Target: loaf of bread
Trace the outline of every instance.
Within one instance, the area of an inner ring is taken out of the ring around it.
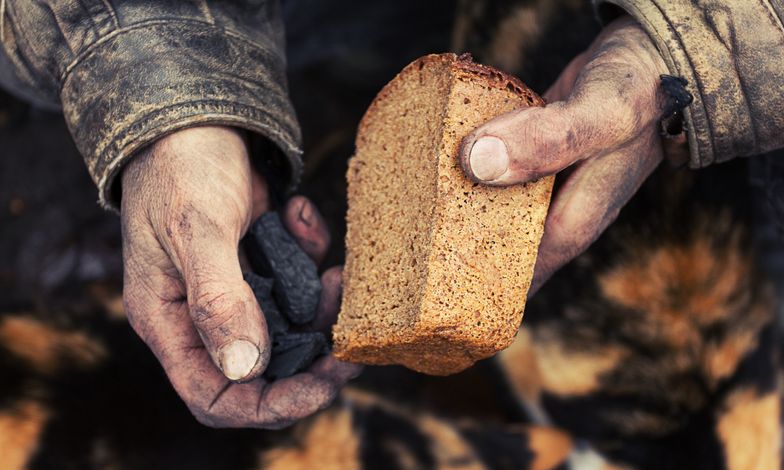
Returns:
[[[355,153],[348,166],[347,254],[341,312],[333,331],[336,357],[365,364],[399,364],[424,373],[443,375],[458,372],[510,345],[520,325],[551,193],[552,177],[516,187],[499,188],[477,185],[465,177],[457,158],[462,139],[477,126],[498,115],[526,106],[544,106],[544,102],[520,81],[497,70],[474,63],[469,56],[427,55],[410,64],[378,94],[359,125]]]

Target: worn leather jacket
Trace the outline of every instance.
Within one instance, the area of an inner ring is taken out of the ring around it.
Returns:
[[[135,152],[171,131],[199,124],[217,124],[241,127],[273,141],[281,156],[270,163],[281,168],[284,186],[296,186],[302,168],[300,131],[287,92],[280,6],[275,0],[220,1],[216,0],[0,0],[0,82],[18,95],[42,105],[61,108],[76,143],[99,190],[101,204],[116,208],[116,176]],[[684,77],[695,100],[685,111],[685,133],[690,145],[692,167],[701,167],[735,157],[753,155],[784,146],[784,5],[781,0],[595,0],[598,13],[606,20],[624,10],[638,20],[661,50],[672,75]]]
[[[113,183],[124,164],[140,149],[173,130],[206,123],[240,127],[259,134],[272,141],[285,157],[285,178],[290,186],[296,184],[301,168],[300,131],[287,93],[281,16],[278,2],[265,0],[224,1],[212,0],[42,0],[0,0],[2,47],[0,54],[1,79],[20,96],[53,106],[60,106],[71,133],[99,190],[101,204],[116,208],[117,192]]]

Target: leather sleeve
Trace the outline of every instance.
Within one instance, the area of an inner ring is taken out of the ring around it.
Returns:
[[[784,7],[781,0],[596,0],[600,14],[606,20],[613,12],[613,5],[626,11],[644,27],[656,44],[668,65],[671,74],[684,77],[689,81],[688,89],[695,98],[684,114],[691,155],[691,166],[697,168],[724,161],[739,156],[749,156],[784,147],[784,29],[782,22]]]
[[[222,1],[218,0],[0,0],[2,54],[13,69],[11,73],[18,94],[34,97],[36,101],[60,105],[71,133],[99,190],[102,206],[116,208],[118,198],[113,183],[121,168],[135,152],[164,135],[178,129],[201,124],[229,125],[250,130],[270,140],[280,152],[271,158],[279,165],[284,186],[291,187],[297,183],[301,170],[300,131],[287,92],[282,24],[278,2],[273,0]]]

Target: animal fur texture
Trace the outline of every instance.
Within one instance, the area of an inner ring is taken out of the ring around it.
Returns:
[[[698,176],[663,169],[648,183],[619,221],[587,252],[553,278],[531,302],[514,346],[462,374],[445,378],[424,377],[400,368],[368,368],[362,377],[344,390],[335,405],[283,432],[211,430],[196,423],[168,385],[157,364],[125,325],[118,293],[103,285],[85,286],[80,302],[36,312],[5,312],[0,318],[0,442],[1,468],[167,468],[184,465],[196,468],[560,468],[714,469],[779,468],[781,436],[777,354],[771,290],[755,270],[743,222],[728,204],[694,202],[703,177],[729,188],[739,172],[729,167],[725,172],[706,171]],[[667,206],[647,207],[654,200]]]

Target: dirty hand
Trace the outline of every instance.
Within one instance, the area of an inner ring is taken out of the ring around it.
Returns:
[[[500,186],[519,184],[557,173],[569,167],[570,171],[553,197],[538,256],[531,293],[535,292],[556,270],[585,250],[617,216],[622,208],[662,159],[662,147],[658,124],[662,116],[664,100],[659,91],[659,76],[667,72],[666,64],[643,29],[629,18],[621,18],[608,25],[587,51],[575,58],[544,96],[550,104],[543,108],[524,108],[498,117],[480,126],[464,140],[460,159],[466,174],[479,183]]]
[[[220,127],[202,127],[180,131],[162,139],[137,156],[127,165],[122,176],[122,220],[124,267],[124,300],[129,322],[157,357],[177,392],[200,422],[211,426],[276,428],[285,426],[326,406],[345,382],[359,372],[356,366],[339,362],[330,356],[319,359],[305,372],[271,383],[259,377],[269,363],[271,345],[263,315],[249,286],[244,282],[238,256],[238,243],[253,219],[268,209],[266,185],[251,169],[245,143],[239,131]],[[281,218],[302,248],[318,262],[323,258],[330,240],[327,229],[312,203],[299,196],[288,203]],[[340,269],[325,272],[318,323],[327,327],[335,317],[339,301]]]

